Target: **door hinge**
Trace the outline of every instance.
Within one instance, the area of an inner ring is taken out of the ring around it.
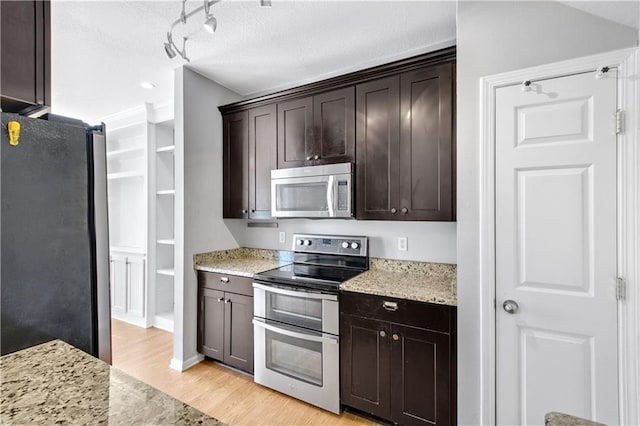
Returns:
[[[624,278],[618,277],[616,279],[616,299],[620,301],[621,300],[625,300],[626,298],[626,282]]]
[[[615,114],[615,116],[616,134],[622,134],[624,130],[623,128],[624,122],[623,124],[624,118],[624,114],[623,110],[619,109],[618,109]]]

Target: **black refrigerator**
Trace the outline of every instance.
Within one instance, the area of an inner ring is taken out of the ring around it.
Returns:
[[[41,118],[28,118],[15,114],[1,113],[0,166],[0,233],[1,237],[0,302],[0,351],[2,355],[58,338],[111,364],[111,353],[106,154],[104,125],[91,127],[81,121],[49,114]],[[10,144],[8,126],[11,121],[19,122],[20,130],[17,146]]]

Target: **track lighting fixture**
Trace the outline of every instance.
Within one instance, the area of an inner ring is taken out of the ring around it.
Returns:
[[[179,49],[173,41],[172,36],[173,30],[180,24],[185,25],[188,19],[192,17],[201,11],[204,11],[205,19],[203,26],[206,31],[213,34],[217,28],[217,19],[212,15],[211,6],[223,0],[204,0],[203,5],[188,12],[186,10],[186,0],[182,0],[182,8],[179,18],[172,23],[169,31],[167,34],[167,42],[164,43],[164,48],[167,56],[171,59],[178,55],[188,62],[190,62],[186,54],[186,44],[192,34],[183,37],[182,49]],[[271,7],[271,0],[260,0],[260,6],[265,7]]]

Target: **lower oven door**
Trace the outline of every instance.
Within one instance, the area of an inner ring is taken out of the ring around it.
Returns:
[[[340,414],[339,385],[339,353],[338,336],[286,325],[254,317],[254,376],[255,382],[335,413]]]

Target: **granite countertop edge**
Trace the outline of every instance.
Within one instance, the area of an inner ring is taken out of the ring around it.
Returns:
[[[456,285],[456,265],[426,262],[375,258],[371,258],[369,270],[340,285],[340,290],[344,291],[403,299],[452,306],[457,306]],[[291,252],[284,252],[273,250],[243,248],[224,250],[194,255],[194,270],[253,278],[256,274],[292,263]],[[395,283],[389,286],[389,282]]]

